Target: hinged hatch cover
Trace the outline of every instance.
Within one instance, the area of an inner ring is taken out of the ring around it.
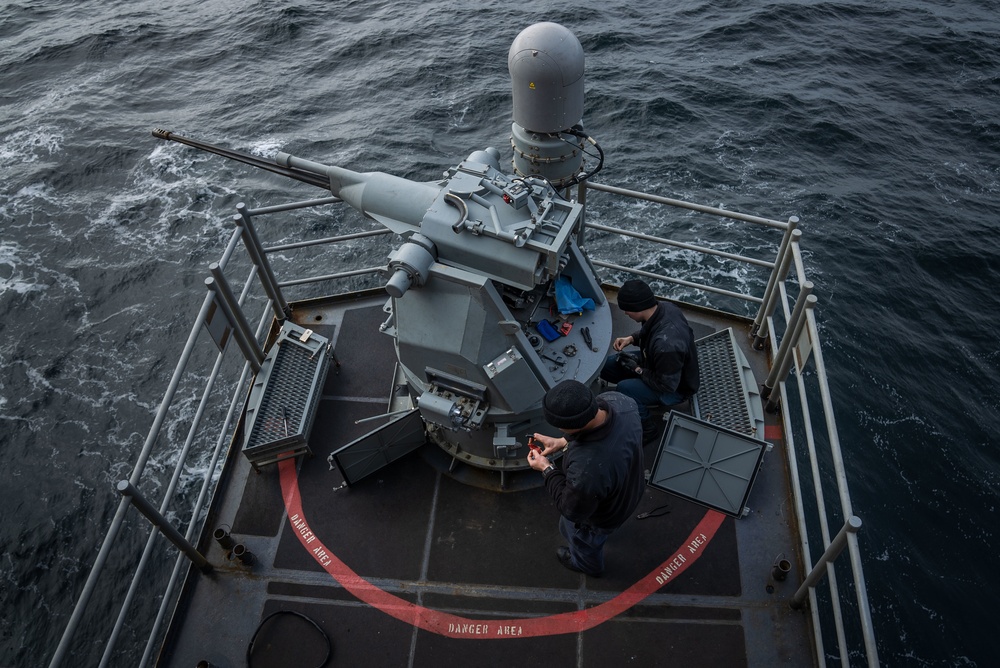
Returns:
[[[665,491],[738,518],[746,514],[746,502],[766,449],[767,443],[684,414],[672,412],[653,464],[648,482],[649,486]]]
[[[331,468],[336,467],[344,478],[345,482],[350,486],[418,448],[425,443],[424,424],[418,410],[416,408],[334,451],[328,458]]]

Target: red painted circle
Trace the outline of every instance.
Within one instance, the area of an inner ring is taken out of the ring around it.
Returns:
[[[657,568],[611,600],[588,609],[542,617],[506,620],[471,619],[433,610],[407,601],[377,587],[358,575],[335,555],[310,529],[304,515],[294,459],[279,462],[282,492],[288,517],[302,545],[333,578],[358,599],[397,619],[427,631],[453,638],[491,638],[530,637],[580,632],[594,627],[624,612],[658,590],[698,560],[724,520],[723,514],[709,509],[684,543]]]

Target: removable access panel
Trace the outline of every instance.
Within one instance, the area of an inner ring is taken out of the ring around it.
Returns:
[[[651,469],[648,485],[738,518],[747,514],[746,503],[768,444],[763,441],[723,428],[685,414],[672,412]]]
[[[419,410],[412,409],[400,417],[395,418],[386,424],[341,447],[329,455],[328,460],[332,469],[336,468],[349,486],[354,484],[422,446],[426,441],[424,426]]]

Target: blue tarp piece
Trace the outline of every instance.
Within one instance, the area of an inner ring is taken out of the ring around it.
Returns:
[[[592,298],[583,298],[572,285],[569,280],[561,276],[555,281],[555,293],[558,309],[561,314],[580,313],[585,310],[594,310],[596,306]]]

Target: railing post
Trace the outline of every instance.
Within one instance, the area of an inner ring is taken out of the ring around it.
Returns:
[[[128,480],[122,480],[117,485],[117,491],[124,497],[128,497],[133,505],[204,573],[212,572],[212,566],[202,554],[172,525],[167,521],[157,509],[152,506]]]
[[[827,565],[832,563],[847,545],[849,533],[855,534],[862,527],[862,520],[856,516],[850,516],[824,553],[817,562],[793,596],[789,604],[795,610],[801,609],[808,594],[808,590],[816,585],[826,572]]]
[[[290,316],[291,311],[281,292],[277,281],[259,238],[251,221],[251,216],[245,204],[241,202],[236,205],[238,214],[235,218],[237,225],[241,227],[244,244],[252,261],[257,268],[258,276],[265,292],[271,300],[276,318],[281,322]]]
[[[772,397],[773,390],[780,383],[785,381],[790,370],[794,354],[794,348],[807,321],[806,310],[814,308],[818,298],[811,294],[814,286],[810,281],[806,281],[802,286],[791,315],[789,322],[775,358],[769,375],[763,384],[761,390],[761,397],[766,400],[765,410],[773,413],[777,405],[777,399]]]
[[[764,293],[762,303],[751,329],[751,335],[754,339],[753,344],[755,349],[760,350],[764,348],[764,343],[767,337],[767,319],[773,312],[780,292],[778,285],[788,273],[792,258],[791,245],[793,241],[797,243],[802,235],[801,230],[796,229],[799,219],[793,215],[789,220],[779,247],[774,266]]]
[[[205,284],[208,289],[215,292],[218,298],[216,301],[222,309],[233,328],[234,335],[245,357],[252,367],[255,373],[260,370],[264,356],[228,283],[218,263],[212,263],[209,268],[213,276],[205,279]]]
[[[102,544],[58,645],[49,664],[49,668],[58,668],[69,651],[71,642],[84,615],[124,519],[128,506],[127,500],[122,499]],[[206,295],[170,380],[168,386],[135,464],[129,481],[138,482],[143,471],[177,390],[184,371],[191,357],[200,331],[205,322],[212,305],[211,295]]]

